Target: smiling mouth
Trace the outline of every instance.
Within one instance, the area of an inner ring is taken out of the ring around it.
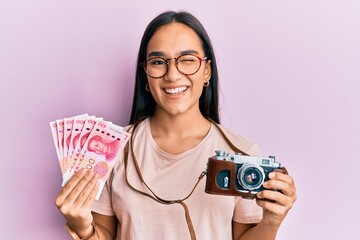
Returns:
[[[178,94],[184,92],[189,88],[184,86],[182,87],[168,89],[164,88],[165,93],[170,94]]]

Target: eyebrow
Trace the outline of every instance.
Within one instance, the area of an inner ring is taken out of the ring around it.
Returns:
[[[160,51],[154,51],[147,54],[148,59],[150,57],[165,57],[165,53]],[[184,50],[186,51],[181,51],[179,55],[180,57],[180,55],[189,54],[199,54],[199,52],[195,50]]]

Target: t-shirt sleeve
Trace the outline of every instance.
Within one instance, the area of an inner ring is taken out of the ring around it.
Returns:
[[[115,214],[112,207],[111,200],[111,191],[110,186],[111,182],[108,180],[100,196],[99,200],[95,200],[91,207],[92,211],[100,214],[110,216],[114,216]]]
[[[249,199],[245,199],[241,197],[236,197],[234,214],[233,219],[233,221],[241,223],[249,224],[252,223],[259,223],[262,218],[263,212],[262,208],[257,205],[255,200]]]
[[[254,156],[259,157],[261,156],[261,151],[258,145],[256,144],[252,144],[248,150],[247,151],[250,156]]]

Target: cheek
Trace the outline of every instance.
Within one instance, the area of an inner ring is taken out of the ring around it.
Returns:
[[[198,74],[200,75],[191,79],[194,90],[200,94],[200,96],[203,90],[204,82],[203,77],[205,77],[201,74]]]
[[[150,93],[155,100],[158,97],[156,96],[162,93],[162,90],[157,82],[153,80],[150,84],[149,82],[150,92]]]

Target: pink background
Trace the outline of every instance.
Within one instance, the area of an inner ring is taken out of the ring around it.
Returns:
[[[109,1],[7,0],[0,2],[0,68],[1,90],[0,98],[1,110],[1,165],[0,230],[2,239],[17,239],[58,240],[69,239],[63,228],[64,221],[54,204],[54,199],[60,188],[61,178],[49,126],[51,120],[84,113],[94,114],[122,125],[126,125],[129,117],[132,98],[135,60],[141,36],[148,22],[163,10],[188,9],[203,22],[213,41],[219,64],[221,91],[221,113],[222,123],[236,132],[257,142],[265,155],[276,155],[278,161],[286,165],[296,180],[298,192],[298,200],[281,227],[278,236],[278,240],[331,239],[356,239],[359,234],[359,179],[360,91],[360,2],[356,0],[248,1],[188,1],[160,1]]]

